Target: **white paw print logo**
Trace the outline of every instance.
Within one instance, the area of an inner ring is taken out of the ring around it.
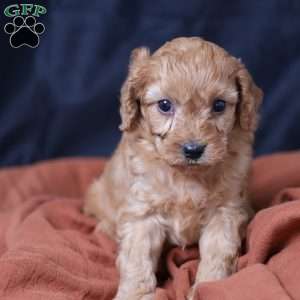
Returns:
[[[39,35],[41,35],[45,30],[45,26],[41,22],[37,22],[35,17],[31,16],[28,16],[25,18],[21,16],[16,16],[11,23],[7,23],[4,28],[5,32],[10,35],[10,45],[14,48],[18,48],[22,46],[27,46],[31,48],[35,48],[39,46],[40,39]]]

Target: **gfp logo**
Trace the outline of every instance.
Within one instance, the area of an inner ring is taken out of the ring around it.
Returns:
[[[40,35],[45,31],[45,27],[43,23],[37,22],[37,18],[44,14],[47,12],[46,8],[40,5],[26,4],[14,4],[6,7],[4,11],[5,16],[12,18],[12,22],[7,23],[4,27],[5,32],[10,35],[9,41],[12,48],[18,48],[22,46],[27,46],[31,48],[35,48],[38,47],[40,40]]]

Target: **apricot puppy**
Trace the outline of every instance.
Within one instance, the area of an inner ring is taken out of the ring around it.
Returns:
[[[198,242],[201,255],[201,259],[194,286],[201,282],[221,279],[235,271],[235,263],[241,243],[241,234],[249,218],[251,212],[247,199],[247,180],[257,119],[257,111],[262,99],[262,92],[254,83],[244,65],[221,48],[200,38],[178,38],[168,42],[151,55],[147,48],[135,49],[132,53],[128,76],[121,90],[121,111],[123,136],[117,149],[99,180],[94,182],[87,193],[85,212],[96,216],[99,220],[98,228],[119,241],[119,252],[117,262],[120,274],[120,283],[115,300],[140,300],[153,299],[156,286],[155,270],[165,240],[181,247]],[[188,298],[193,297],[194,287]]]

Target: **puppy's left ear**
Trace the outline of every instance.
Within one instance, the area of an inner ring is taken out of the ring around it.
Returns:
[[[146,79],[143,73],[142,67],[149,57],[150,56],[149,49],[144,47],[140,47],[142,48],[137,48],[132,51],[130,60],[128,76],[121,89],[121,106],[120,111],[122,122],[119,128],[123,131],[128,131],[132,129],[138,118],[139,112],[139,97],[140,97],[139,93],[142,89]]]
[[[263,96],[263,93],[261,89],[257,87],[248,71],[247,70],[244,65],[241,64],[241,66],[236,74],[236,81],[237,87],[239,94],[239,102],[238,106],[239,122],[240,125],[243,130],[252,131],[256,129],[258,121],[258,110],[261,104]]]

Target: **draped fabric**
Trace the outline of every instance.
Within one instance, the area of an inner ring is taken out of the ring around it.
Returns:
[[[119,93],[121,85],[126,77],[129,56],[132,49],[139,46],[147,46],[153,51],[166,41],[179,36],[199,36],[217,43],[239,58],[246,64],[258,85],[265,91],[265,97],[262,111],[261,126],[257,134],[255,149],[256,155],[282,150],[295,149],[300,147],[299,128],[300,103],[299,94],[300,62],[300,2],[296,0],[283,1],[279,0],[249,1],[198,0],[186,1],[174,0],[148,1],[103,0],[99,1],[61,0],[44,1],[22,1],[44,5],[47,9],[47,14],[37,19],[45,25],[45,31],[40,37],[40,45],[35,49],[24,47],[15,50],[9,46],[9,36],[2,30],[0,37],[0,79],[1,96],[0,101],[0,165],[20,165],[50,158],[84,155],[110,155],[119,139]],[[3,26],[12,20],[1,13],[0,19]],[[3,0],[0,6],[3,12],[5,6],[16,2]]]
[[[98,300],[111,300],[116,292],[119,280],[119,274],[115,264],[118,249],[116,243],[102,232],[94,233],[96,221],[82,214],[83,196],[89,183],[102,172],[104,162],[97,159],[73,159],[40,163],[32,167],[13,168],[0,171],[0,299],[28,300],[53,299],[58,300],[75,299]],[[226,279],[199,285],[194,300],[275,300],[285,300],[300,299],[299,273],[300,263],[299,257],[300,243],[300,153],[291,153],[259,158],[253,164],[253,168],[250,191],[252,202],[258,211],[248,227],[245,245],[238,262],[238,272]],[[190,246],[184,250],[177,247],[168,250],[162,257],[159,264],[158,285],[155,294],[155,300],[184,300],[194,280],[199,260],[199,254],[196,246]]]

